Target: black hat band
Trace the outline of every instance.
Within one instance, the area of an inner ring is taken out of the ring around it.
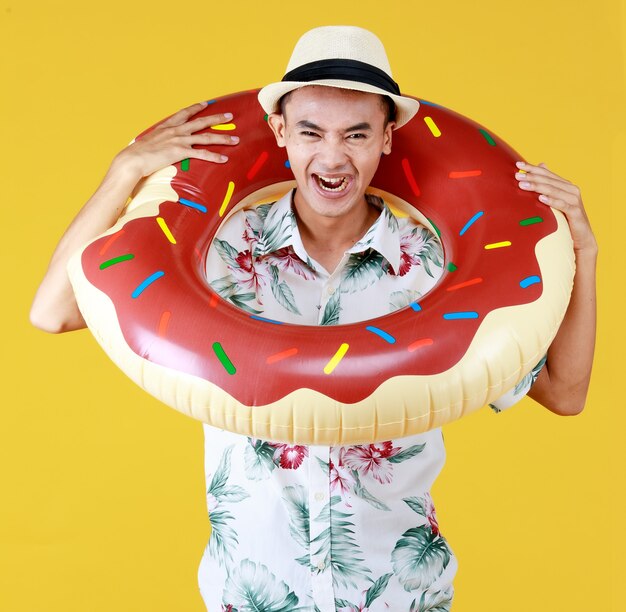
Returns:
[[[401,95],[398,84],[385,72],[376,67],[361,61],[345,59],[328,59],[307,63],[285,74],[281,81],[309,82],[326,79],[345,80],[369,84],[392,94]]]

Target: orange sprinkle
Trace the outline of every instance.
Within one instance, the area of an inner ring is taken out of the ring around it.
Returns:
[[[298,348],[292,348],[281,352],[271,355],[266,358],[266,364],[272,364],[279,361],[292,356],[298,353]]]
[[[479,277],[448,287],[446,291],[452,291],[473,285],[483,282],[483,278]]]
[[[217,306],[218,302],[219,299],[218,294],[214,293],[211,296],[210,303],[209,301],[209,306],[214,308]]]
[[[416,341],[410,344],[407,348],[408,352],[412,352],[422,347],[432,345],[434,342],[432,338],[424,338]]]
[[[482,174],[482,170],[470,170],[468,171],[451,171],[449,174],[449,178],[454,179],[471,177],[478,176]]]
[[[166,336],[167,330],[171,315],[171,311],[164,311],[161,316],[158,327],[158,335],[162,338]]]
[[[104,255],[105,253],[114,242],[123,234],[125,230],[124,231],[123,229],[119,231],[110,236],[109,238],[104,244],[101,248],[99,252],[100,255]]]

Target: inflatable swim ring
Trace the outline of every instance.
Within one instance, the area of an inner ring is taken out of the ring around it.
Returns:
[[[283,149],[278,149],[253,90],[214,100],[201,114],[233,112],[233,124],[212,127],[240,134],[242,144],[228,151],[230,161],[224,165],[189,159],[159,171],[141,182],[128,209],[118,223],[71,258],[69,272],[79,306],[91,331],[116,364],[149,393],[184,413],[217,427],[259,438],[300,444],[355,444],[396,438],[425,431],[460,417],[492,401],[517,384],[544,355],[565,313],[573,280],[573,253],[567,223],[561,214],[537,202],[535,195],[519,190],[513,174],[518,154],[478,124],[452,111],[422,100],[418,115],[394,135],[393,153],[383,158],[371,186],[402,214],[412,214],[441,234],[446,268],[436,287],[418,302],[389,315],[355,324],[326,327],[289,325],[250,315],[218,297],[203,278],[206,250],[222,221],[235,210],[282,195],[295,184]]]

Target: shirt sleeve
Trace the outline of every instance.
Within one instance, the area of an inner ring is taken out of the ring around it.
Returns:
[[[546,363],[547,356],[546,354],[532,370],[530,373],[525,376],[519,384],[489,405],[495,413],[499,413],[504,410],[510,408],[526,396],[532,386],[538,377],[539,373]]]

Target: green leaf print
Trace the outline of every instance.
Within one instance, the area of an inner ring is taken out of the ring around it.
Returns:
[[[238,307],[253,314],[260,314],[262,311],[254,309],[244,302],[255,301],[256,297],[255,292],[237,293],[240,289],[239,285],[232,276],[229,275],[211,282],[210,285],[214,291],[224,299],[231,302]]]
[[[251,292],[249,293],[245,293],[232,295],[230,298],[231,303],[243,310],[244,310],[253,314],[259,314],[263,312],[262,310],[258,310],[253,308],[244,302],[256,300],[256,295]]]
[[[330,500],[323,508],[319,515],[313,520],[317,522],[328,523],[330,516],[330,528],[325,529],[311,541],[311,545],[318,545],[313,557],[322,559],[326,566],[332,565],[333,577],[333,583],[356,588],[355,577],[365,577],[372,571],[365,566],[361,551],[354,537],[354,523],[347,521],[353,515],[331,508],[341,501],[341,496],[332,496]]]
[[[403,450],[395,455],[388,456],[388,461],[391,463],[397,464],[412,458],[418,454],[422,452],[425,447],[425,443],[423,444],[417,444]]]
[[[295,486],[288,486],[283,489],[283,499],[285,500],[289,514],[290,530],[293,539],[302,547],[306,549],[309,547],[310,538],[308,497],[305,487],[299,485]]]
[[[210,485],[208,489],[208,493],[211,493],[214,497],[219,498],[221,492],[225,485],[230,473],[230,456],[232,452],[233,446],[231,445],[224,450],[217,469],[214,474]]]
[[[297,307],[293,293],[285,281],[279,282],[279,271],[277,265],[271,265],[270,268],[272,276],[272,279],[270,284],[272,292],[277,302],[284,308],[290,312],[300,315],[302,314]]]
[[[213,242],[216,250],[224,262],[229,266],[233,267],[237,267],[236,259],[239,254],[239,252],[227,242],[216,238]]]
[[[368,590],[366,594],[365,603],[365,608],[370,607],[374,600],[381,596],[386,588],[390,578],[393,574],[391,572],[380,577]]]
[[[403,498],[403,501],[414,511],[424,517],[427,517],[427,511],[425,505],[425,501],[423,498],[413,497]]]
[[[223,591],[222,600],[224,606],[232,605],[233,611],[242,612],[254,611],[263,612],[296,612],[300,610],[298,597],[290,590],[289,586],[272,574],[265,565],[244,559],[239,566],[231,570]]]
[[[445,590],[432,592],[428,591],[424,591],[421,596],[418,606],[415,610],[415,612],[450,612],[450,608],[452,603],[453,592],[451,588]],[[410,610],[414,609],[412,606]]]
[[[392,553],[392,562],[395,574],[406,591],[421,588],[428,588],[438,579],[449,563],[451,556],[447,543],[443,537],[434,534],[429,526],[419,526],[407,530],[398,541]]]
[[[262,230],[265,219],[273,204],[263,204],[245,212],[246,222],[253,234],[255,238],[258,238]]]
[[[341,291],[347,293],[354,293],[363,290],[371,285],[383,275],[383,255],[371,249],[363,253],[353,253],[348,260],[342,272],[342,276],[340,284]]]
[[[421,248],[417,255],[428,275],[434,278],[430,266],[433,265],[440,268],[443,266],[443,253],[440,241],[436,235],[426,228],[420,228],[420,237],[423,243]],[[417,231],[417,227],[413,232]]]
[[[257,481],[269,478],[271,473],[276,467],[273,458],[275,449],[266,442],[259,440],[254,441],[250,438],[248,438],[249,445],[245,447],[244,455],[244,459],[246,478]]]
[[[391,511],[391,509],[383,502],[370,493],[362,484],[357,470],[350,470],[355,480],[355,484],[352,491],[356,496],[362,499],[377,509],[387,511]]]
[[[339,316],[341,311],[340,300],[340,292],[336,291],[331,297],[326,304],[320,325],[335,325],[339,324]]]
[[[262,231],[258,237],[258,241],[255,250],[255,255],[263,255],[277,250],[283,247],[289,240],[293,233],[293,212],[290,210],[280,215],[277,214],[270,218],[266,218]]]

